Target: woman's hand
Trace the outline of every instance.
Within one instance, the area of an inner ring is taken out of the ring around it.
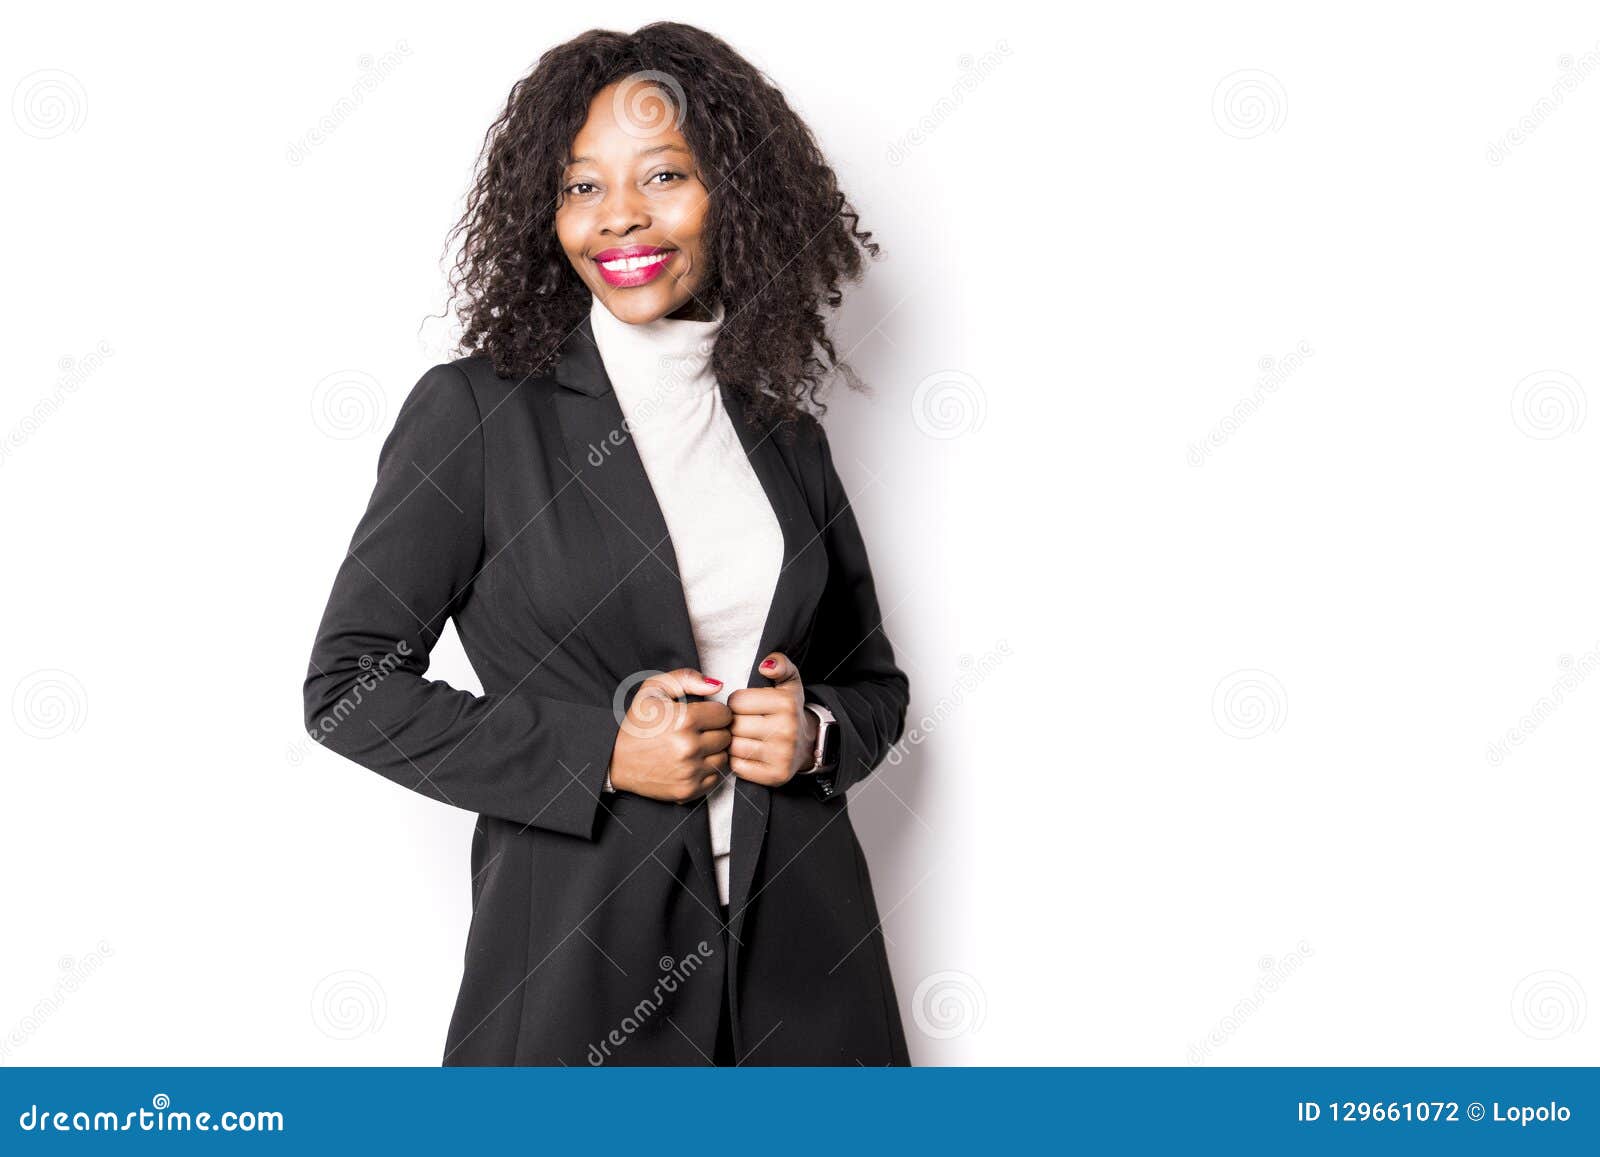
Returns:
[[[805,707],[803,685],[796,667],[783,653],[774,651],[761,662],[760,671],[775,682],[774,687],[736,689],[727,700],[732,713],[729,767],[736,776],[771,787],[782,785],[813,761],[818,725],[816,716]]]
[[[715,694],[722,684],[692,669],[684,668],[646,678],[635,695],[617,735],[609,767],[612,788],[659,800],[680,803],[696,800],[716,786],[729,765],[730,725],[733,716],[728,706],[718,701],[683,702],[681,696]]]

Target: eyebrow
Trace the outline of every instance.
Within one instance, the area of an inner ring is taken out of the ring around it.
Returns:
[[[674,143],[668,143],[641,150],[636,155],[636,159],[667,151],[677,151],[689,154],[690,150],[681,145]],[[583,163],[596,163],[594,158],[587,156],[579,156],[571,159],[568,163],[568,168]]]

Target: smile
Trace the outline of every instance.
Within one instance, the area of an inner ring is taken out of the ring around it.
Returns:
[[[601,276],[611,287],[624,288],[642,286],[658,276],[678,250],[664,247],[637,245],[628,247],[607,249],[593,256]]]
[[[647,256],[629,257],[598,262],[602,269],[615,272],[624,272],[647,268],[665,262],[671,255],[671,251],[664,250]]]

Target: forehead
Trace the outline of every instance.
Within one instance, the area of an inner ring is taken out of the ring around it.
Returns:
[[[571,148],[572,163],[600,163],[628,165],[646,157],[683,156],[689,153],[689,146],[678,126],[681,116],[681,96],[655,85],[620,82],[603,88],[591,101],[585,122],[574,137]]]

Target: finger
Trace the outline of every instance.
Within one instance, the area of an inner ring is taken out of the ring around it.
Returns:
[[[740,778],[763,784],[775,784],[779,777],[774,769],[768,764],[759,760],[737,757],[730,757],[730,770]]]
[[[732,736],[762,741],[771,738],[777,727],[778,717],[765,715],[735,715],[729,730]]]
[[[776,684],[782,684],[799,678],[799,671],[784,653],[775,651],[771,653],[763,660],[758,669],[760,674],[772,680]]]
[[[665,687],[671,696],[698,695],[714,694],[720,691],[722,684],[720,680],[709,678],[695,668],[680,668],[653,676],[646,681],[646,686],[655,685]]]
[[[727,706],[733,713],[754,715],[773,714],[793,710],[794,698],[790,690],[774,688],[746,688],[735,691],[728,697]]]
[[[645,683],[634,697],[621,724],[622,728],[631,734],[643,738],[650,738],[681,728],[685,724],[687,705],[682,699],[673,696],[666,685]]]
[[[733,711],[724,703],[713,700],[690,703],[686,709],[688,726],[700,730],[727,729],[733,718]]]
[[[765,746],[761,740],[742,736],[734,736],[727,750],[727,754],[730,760],[735,759],[754,761],[760,761]]]
[[[692,793],[678,802],[679,806],[691,804],[702,798],[717,786],[721,779],[719,774],[712,773],[702,776],[696,783]]]
[[[702,757],[728,750],[733,739],[733,735],[729,729],[711,729],[699,733],[696,754]]]

